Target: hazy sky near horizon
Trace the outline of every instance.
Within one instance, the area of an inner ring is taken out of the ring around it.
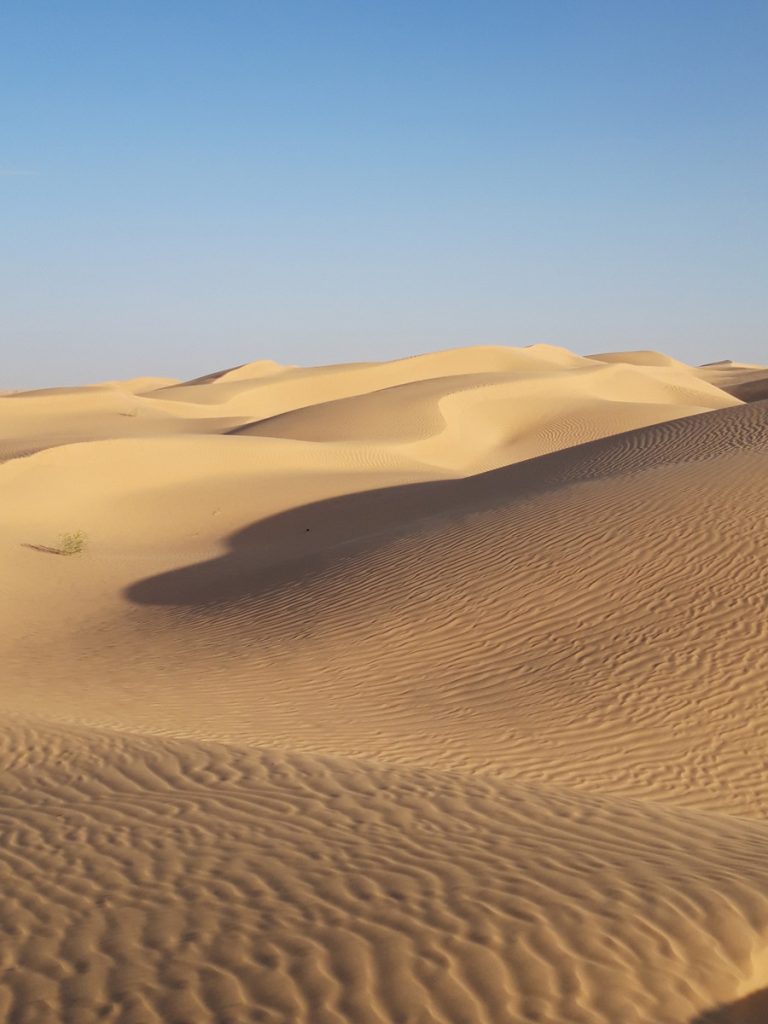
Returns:
[[[695,363],[727,357],[768,363],[768,2],[764,0],[617,0],[270,2],[254,0],[9,0],[0,9],[0,388],[40,386],[148,374],[188,377],[260,357],[301,364],[386,358],[463,344],[550,342],[585,352],[650,346]]]

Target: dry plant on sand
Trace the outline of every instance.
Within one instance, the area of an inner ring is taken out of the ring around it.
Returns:
[[[82,530],[70,533],[64,533],[59,536],[59,546],[56,552],[62,555],[73,555],[81,553],[85,546],[87,538],[86,534]]]

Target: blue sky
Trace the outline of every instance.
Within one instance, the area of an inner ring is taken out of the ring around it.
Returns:
[[[768,363],[768,4],[763,0],[616,0],[296,2],[166,0],[9,0],[0,9],[0,387],[24,387],[146,374],[189,376],[256,358],[305,363],[385,358],[463,344],[550,342],[583,352],[653,346],[695,363],[727,357]]]

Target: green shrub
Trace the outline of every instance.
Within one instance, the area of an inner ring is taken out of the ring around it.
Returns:
[[[70,533],[64,533],[60,535],[58,552],[63,555],[73,555],[81,553],[85,546],[87,538],[83,530]]]

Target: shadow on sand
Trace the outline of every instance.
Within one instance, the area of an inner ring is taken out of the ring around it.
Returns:
[[[644,446],[632,444],[636,430],[472,476],[383,487],[316,501],[261,519],[227,537],[229,552],[209,561],[138,581],[125,591],[127,598],[139,605],[187,605],[212,604],[254,596],[341,557],[360,543],[373,543],[377,537],[392,536],[411,529],[416,521],[439,516],[456,520],[476,509],[505,505],[524,495],[527,499],[572,481],[592,479],[606,474],[606,463],[613,463],[617,447],[625,443],[629,451],[641,452]]]
[[[140,605],[206,605],[254,596],[342,557],[356,545],[410,530],[417,521],[439,516],[457,521],[476,510],[506,506],[520,498],[529,499],[566,485],[683,462],[701,461],[745,445],[745,427],[755,448],[768,448],[768,402],[727,408],[628,431],[472,476],[384,487],[317,501],[257,521],[228,537],[229,552],[209,561],[138,581],[124,591],[129,600]]]
[[[391,537],[412,528],[414,521],[438,515],[459,519],[467,503],[481,501],[486,488],[476,477],[464,480],[441,481],[390,487],[360,492],[313,502],[259,520],[227,537],[228,551],[213,559],[139,581],[124,591],[131,602],[142,605],[207,605],[253,597],[293,579],[338,561],[361,545],[376,544],[376,538]]]
[[[768,376],[757,380],[747,381],[740,384],[722,388],[735,397],[746,403],[761,401],[768,399]]]
[[[716,1008],[696,1017],[690,1024],[768,1024],[768,988],[764,988],[733,1002]]]

